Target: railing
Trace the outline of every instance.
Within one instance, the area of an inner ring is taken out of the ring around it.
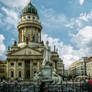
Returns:
[[[79,83],[77,84],[68,84],[54,85],[46,85],[46,87],[49,91],[50,92],[92,92],[92,85]],[[40,85],[35,85],[27,83],[20,83],[10,84],[2,83],[4,84],[0,84],[0,92],[39,92],[40,88]],[[46,92],[48,92],[47,90]]]

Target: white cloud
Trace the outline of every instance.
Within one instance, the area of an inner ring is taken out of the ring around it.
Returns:
[[[54,44],[56,47],[57,49],[58,47],[58,52],[60,56],[60,58],[62,58],[64,62],[66,68],[68,68],[74,61],[79,59],[80,58],[78,53],[78,56],[77,53],[79,51],[74,50],[72,46],[68,45],[66,45],[61,41],[59,40],[61,39],[49,37],[47,34],[42,34],[42,39],[46,44],[47,39],[49,41],[49,45],[50,45],[52,51],[54,48]]]
[[[0,20],[3,20],[1,21],[5,23],[3,24],[7,24],[11,26],[12,25],[14,25],[15,28],[17,28],[17,24],[19,20],[18,15],[18,13],[13,10],[3,7],[1,8],[2,10],[6,15],[6,18],[4,14],[3,18]],[[4,19],[4,17],[5,17],[5,18]]]
[[[79,0],[81,6],[82,4],[83,6],[84,0]]]
[[[26,4],[30,1],[28,0],[0,0],[0,2],[1,2],[7,6],[9,7],[18,8],[23,8],[25,5]]]
[[[42,8],[40,11],[40,13],[42,16],[41,15],[42,21],[43,26],[49,29],[49,30],[53,30],[60,29],[66,25],[68,21],[67,17],[64,15],[60,13],[61,14],[57,14],[53,9],[49,8],[50,9],[46,8]]]
[[[4,36],[0,34],[0,57],[4,57],[4,55],[6,48],[3,42],[5,38],[4,37]]]
[[[72,41],[72,42],[76,44],[76,45],[79,49],[79,51],[81,54],[81,56],[89,56],[87,57],[92,56],[92,34],[91,36],[92,32],[92,26],[86,26],[86,27],[80,30],[77,34],[73,36]]]
[[[74,30],[76,29],[76,31],[78,31],[84,27],[88,25],[91,25],[92,17],[92,12],[88,12],[90,13],[81,13],[79,17],[69,19],[71,20],[67,22],[69,23],[66,24],[66,28],[67,27],[71,29],[75,29]]]
[[[91,45],[92,43],[92,27],[90,26],[86,26],[86,27],[82,29],[75,35],[74,34],[73,40],[77,45],[77,46],[81,48],[82,47],[83,48],[88,47],[86,46],[90,47],[87,45]],[[79,45],[79,43],[80,43],[80,44]]]
[[[90,13],[81,13],[79,19],[85,21],[83,22],[87,22],[91,19],[92,21],[92,12],[88,12]]]

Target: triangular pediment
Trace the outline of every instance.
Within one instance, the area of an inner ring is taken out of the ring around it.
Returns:
[[[41,53],[40,52],[28,47],[24,48],[23,48],[17,51],[12,53],[11,55],[31,55],[29,56],[36,55],[41,55]]]

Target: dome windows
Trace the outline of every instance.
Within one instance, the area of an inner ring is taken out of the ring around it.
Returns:
[[[32,17],[28,16],[29,19]]]
[[[33,20],[35,20],[35,17],[33,15]]]
[[[22,16],[21,21],[30,20],[38,20],[38,18],[36,16],[32,15],[25,15],[27,16]]]

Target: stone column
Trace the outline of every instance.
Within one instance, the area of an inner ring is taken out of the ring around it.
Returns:
[[[18,76],[17,66],[17,62],[19,61],[14,61],[14,78],[17,78]]]
[[[9,61],[7,61],[7,76],[9,79]]]
[[[30,60],[30,80],[32,80],[33,76],[33,60]]]
[[[22,69],[23,67],[22,76],[23,80],[25,80],[25,61],[24,60],[22,61],[23,63]]]
[[[22,31],[22,43],[23,41],[23,29]]]
[[[18,43],[20,43],[20,32],[18,30]]]
[[[20,30],[20,42],[22,42],[22,30]]]
[[[41,41],[41,31],[40,33],[40,43]]]

